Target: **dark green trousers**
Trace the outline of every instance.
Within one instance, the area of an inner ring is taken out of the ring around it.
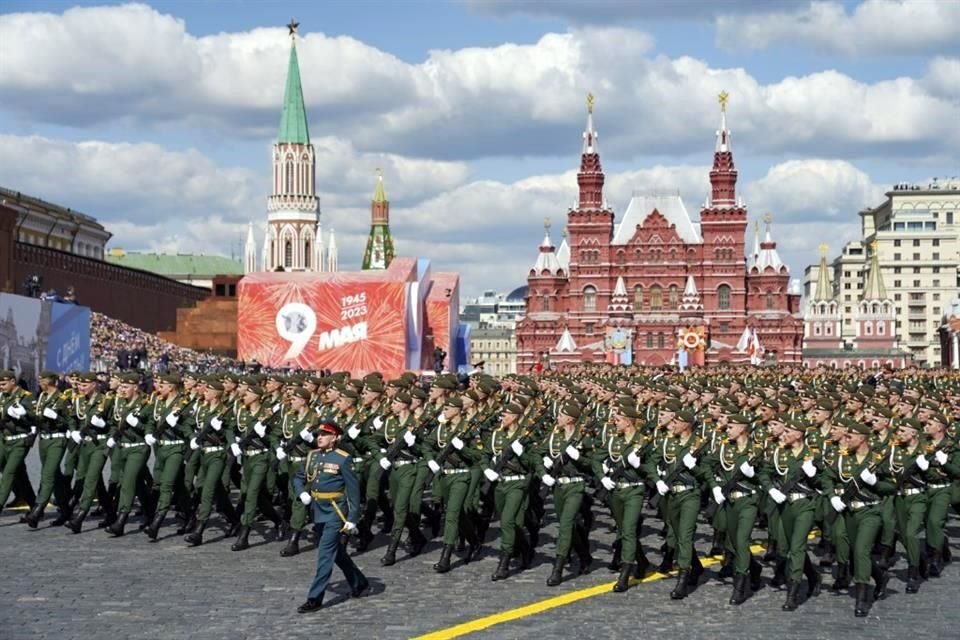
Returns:
[[[920,560],[923,547],[921,538],[925,527],[927,507],[927,497],[926,492],[914,495],[904,496],[895,496],[894,505],[901,541],[905,549],[909,565],[916,568],[920,567]]]
[[[6,441],[0,452],[0,510],[5,506],[10,494],[14,487],[14,482],[18,473],[22,473],[20,469],[29,450],[27,446],[29,438],[23,438],[18,440]]]
[[[926,545],[934,549],[941,549],[944,543],[945,537],[944,531],[950,505],[950,487],[927,489],[927,512],[925,526]]]
[[[173,445],[158,445],[155,450],[156,454],[154,466],[154,473],[155,479],[159,486],[159,497],[157,505],[157,513],[166,512],[170,507],[179,481],[182,477],[182,466],[184,454],[184,445],[180,444]]]
[[[881,545],[893,547],[895,542],[897,531],[897,522],[894,496],[887,496],[882,499],[881,506],[882,529],[881,534]]]
[[[273,508],[266,490],[266,481],[270,459],[268,453],[261,453],[249,457],[245,455],[242,462],[243,474],[241,488],[241,494],[244,498],[243,512],[241,518],[241,525],[251,527],[254,523],[257,510],[261,505],[270,507],[268,513],[273,513]]]
[[[501,481],[496,484],[494,491],[494,504],[500,523],[500,551],[512,554],[516,543],[517,533],[524,525],[525,518],[528,505],[528,480],[514,480],[506,482]]]
[[[850,544],[850,540],[846,525],[846,520],[842,514],[839,514],[835,517],[827,515],[826,520],[830,521],[829,530],[829,540],[833,543],[836,562],[840,564],[849,564],[851,555]]]
[[[678,568],[682,570],[691,568],[694,552],[694,538],[698,513],[700,506],[700,489],[693,489],[679,493],[671,493],[666,495],[666,516],[670,523],[668,534],[672,532],[673,544],[668,546],[675,548]]]
[[[874,543],[882,527],[882,509],[881,505],[877,505],[862,508],[856,511],[844,510],[843,516],[852,554],[852,573],[854,582],[858,584],[868,584],[871,578],[872,564],[872,551]]]
[[[644,498],[644,486],[617,488],[609,494],[609,505],[617,527],[617,538],[621,544],[621,562],[626,563],[635,563],[637,556],[637,538],[641,521]]]
[[[132,509],[134,498],[137,492],[139,478],[147,462],[150,452],[149,447],[144,444],[142,446],[128,447],[116,446],[114,454],[111,459],[111,464],[114,468],[115,473],[111,473],[112,478],[116,476],[120,489],[118,508],[118,513],[129,513]]]
[[[290,502],[290,513],[289,524],[292,531],[300,531],[304,529],[307,519],[307,507],[300,501],[298,496],[295,492],[293,482],[299,468],[303,467],[305,463],[305,460],[287,460],[287,471],[286,475],[287,483],[287,492]]]
[[[393,466],[389,472],[389,495],[394,514],[393,527],[391,533],[392,537],[399,537],[411,513],[411,498],[418,473],[417,464],[407,464],[402,466]]]
[[[799,581],[802,577],[807,551],[808,537],[813,525],[816,509],[815,501],[810,498],[802,498],[794,502],[786,502],[780,507],[781,521],[786,542],[786,554],[788,571],[787,578],[792,581]]]
[[[208,520],[212,512],[218,492],[224,491],[221,479],[221,475],[226,462],[226,454],[223,450],[214,452],[203,452],[200,457],[200,464],[196,480],[201,492],[200,504],[196,520],[202,524]]]
[[[438,479],[435,486],[439,489],[439,495],[444,505],[443,544],[452,545],[457,543],[462,525],[467,526],[471,519],[465,517],[466,502],[470,483],[469,472],[456,474],[443,474]]]
[[[102,444],[98,442],[86,442],[81,446],[80,461],[78,470],[82,468],[83,488],[79,504],[81,510],[89,509],[98,490],[98,485],[102,485],[102,470],[106,463],[109,453],[104,440]]]
[[[582,535],[577,531],[576,520],[584,497],[585,487],[585,482],[575,482],[567,484],[561,484],[557,483],[553,492],[555,512],[559,522],[559,529],[556,544],[556,552],[558,557],[567,557],[573,544],[575,535]]]
[[[37,504],[45,508],[52,494],[56,496],[58,507],[66,509],[68,498],[68,490],[65,479],[60,471],[60,464],[66,448],[65,438],[40,438],[38,448],[39,457],[41,462],[41,479],[37,494]]]
[[[752,535],[757,517],[759,499],[757,495],[751,495],[728,501],[724,506],[723,510],[726,516],[727,536],[731,544],[734,557],[734,570],[737,575],[746,575],[749,571],[752,555],[750,550]]]

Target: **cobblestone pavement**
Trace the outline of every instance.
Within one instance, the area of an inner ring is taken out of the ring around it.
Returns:
[[[295,614],[314,571],[315,554],[312,549],[294,558],[279,557],[280,544],[270,541],[269,524],[258,524],[249,551],[233,553],[215,515],[204,546],[190,549],[169,525],[158,544],[150,544],[133,518],[126,537],[113,539],[90,520],[80,536],[49,527],[50,516],[35,532],[18,523],[19,513],[4,511],[0,518],[0,638],[70,638],[306,638],[321,633],[330,638],[405,638],[420,635],[600,584],[611,584],[616,577],[605,569],[612,537],[607,516],[601,512],[592,534],[596,569],[551,589],[544,585],[550,569],[555,530],[552,524],[543,531],[535,568],[494,584],[489,578],[497,563],[493,544],[489,542],[483,558],[467,566],[458,561],[450,573],[438,576],[431,570],[440,553],[436,541],[418,558],[402,559],[390,569],[379,566],[385,538],[379,537],[375,548],[354,558],[375,585],[370,596],[354,600],[337,569],[323,611],[306,617]],[[469,638],[616,638],[642,634],[644,638],[857,638],[953,637],[960,624],[960,561],[947,567],[944,577],[923,583],[919,595],[904,594],[905,561],[900,557],[888,599],[875,604],[868,619],[853,618],[853,598],[825,593],[788,614],[780,611],[784,592],[766,587],[739,608],[727,604],[731,587],[716,580],[716,566],[709,569],[695,592],[682,602],[669,600],[673,578],[644,582],[624,594],[605,593],[469,634]],[[648,519],[644,539],[651,561],[659,560],[656,520]],[[702,555],[709,546],[707,527],[701,526],[698,547]],[[949,529],[952,539],[960,542],[960,523],[954,516]]]

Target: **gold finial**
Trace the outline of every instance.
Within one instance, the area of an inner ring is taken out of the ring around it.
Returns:
[[[545,217],[544,220],[544,227],[546,231],[550,231],[549,230],[551,226],[551,222],[549,217]]]
[[[724,90],[718,95],[718,100],[720,104],[722,113],[726,111],[726,104],[730,95]]]
[[[878,246],[878,242],[876,238],[875,238],[870,241],[869,247],[874,255],[876,255]]]
[[[288,29],[290,35],[294,40],[300,23],[296,21],[293,17],[290,22],[286,25]]]
[[[375,172],[378,177],[378,178],[382,179],[382,171],[380,167],[378,166],[376,167],[375,168]]]
[[[829,247],[826,243],[821,243],[819,246],[819,251],[822,257],[826,257],[828,253]]]
[[[595,97],[592,93],[588,93],[587,97],[587,101],[588,113],[592,114],[595,101]]]
[[[768,212],[768,213],[764,214],[763,219],[763,220],[767,226],[767,230],[769,231],[769,228],[772,222],[773,218],[772,214]]]

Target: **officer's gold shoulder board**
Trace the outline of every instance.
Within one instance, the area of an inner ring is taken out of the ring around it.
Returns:
[[[350,453],[342,449],[336,449],[335,451],[341,455],[345,456],[346,457],[350,457]]]

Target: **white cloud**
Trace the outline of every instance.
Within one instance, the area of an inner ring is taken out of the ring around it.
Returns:
[[[930,62],[924,81],[924,86],[934,95],[950,99],[955,103],[960,103],[960,58],[937,57]]]
[[[548,33],[532,44],[432,51],[422,63],[411,64],[352,38],[310,33],[296,41],[313,137],[350,140],[359,153],[456,160],[506,156],[572,156],[578,149],[586,92],[597,94],[597,122],[607,157],[630,159],[652,154],[682,157],[709,145],[718,115],[715,97],[722,88],[731,94],[730,118],[738,148],[773,153],[887,157],[896,144],[901,155],[958,159],[960,105],[951,92],[950,66],[937,62],[926,79],[901,78],[865,83],[834,70],[762,84],[743,68],[716,68],[697,58],[653,55],[650,35],[623,27],[589,27],[565,33]],[[127,124],[136,127],[199,127],[226,136],[250,136],[267,141],[275,135],[289,47],[283,30],[269,29],[195,37],[187,33],[183,21],[138,4],[118,7],[70,9],[63,14],[9,14],[0,18],[0,90],[5,98],[0,108],[29,123],[46,122],[75,127]]]
[[[960,45],[960,3],[951,1],[919,0],[866,0],[848,13],[843,4],[835,1],[814,1],[804,8],[791,11],[768,12],[745,15],[720,15],[716,23],[718,44],[729,49],[765,49],[773,46],[800,45],[822,52],[846,55],[909,55],[941,52],[945,49],[957,50]]]
[[[719,14],[746,12],[769,11],[802,3],[805,0],[725,0],[721,2],[708,3],[686,0],[593,0],[586,2],[575,0],[467,0],[467,6],[480,13],[501,16],[517,14],[563,18],[578,23],[611,23],[626,20],[649,21],[665,19],[698,21],[709,20]]]

